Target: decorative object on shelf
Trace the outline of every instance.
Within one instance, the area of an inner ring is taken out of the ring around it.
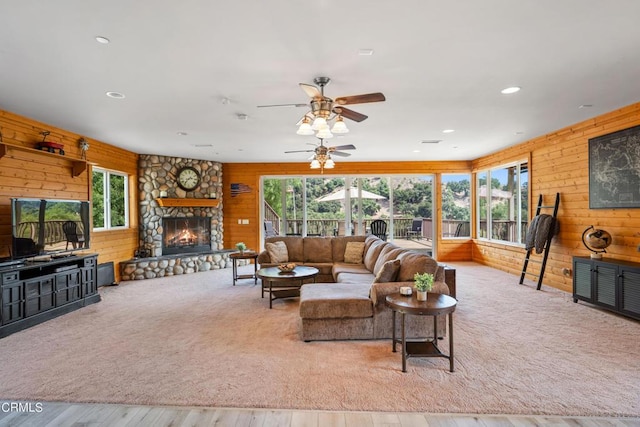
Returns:
[[[589,209],[632,208],[640,208],[640,178],[637,173],[640,160],[640,152],[637,145],[640,140],[640,125],[630,128],[589,139]]]
[[[48,131],[43,131],[39,134],[43,135],[43,139],[36,147],[37,149],[47,151],[51,153],[55,153],[57,149],[60,155],[65,155],[64,148],[63,144],[56,143],[52,141],[46,141],[47,136],[51,133]]]
[[[296,265],[295,263],[285,263],[287,264],[282,264],[278,265],[278,268],[281,272],[286,273],[291,272],[295,269]]]
[[[165,190],[160,190],[159,194],[161,198],[165,198],[168,197],[168,192]]]
[[[606,249],[612,242],[612,236],[606,231],[601,229],[597,229],[592,225],[582,232],[582,241],[585,247],[592,252],[591,254],[591,258],[596,259],[601,259],[603,253],[606,253]]]
[[[414,282],[417,293],[416,294],[418,301],[427,301],[427,293],[432,290],[434,279],[434,275],[430,273],[416,273],[414,276]]]
[[[84,137],[79,140],[79,147],[81,150],[81,157],[82,159],[86,159],[86,153],[88,150],[90,146],[87,140]]]
[[[184,166],[178,170],[177,175],[177,183],[179,187],[186,191],[191,191],[198,187],[201,179],[200,174],[196,169],[190,166]]]
[[[241,254],[245,253],[244,252],[247,248],[246,244],[243,242],[239,242],[235,244],[236,248],[240,253]]]

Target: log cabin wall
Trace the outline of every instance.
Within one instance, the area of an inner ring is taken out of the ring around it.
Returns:
[[[129,177],[130,203],[129,219],[130,225],[128,229],[91,232],[91,246],[88,252],[99,254],[98,263],[114,261],[116,277],[119,275],[118,261],[131,258],[138,245],[137,178],[137,154],[97,141],[85,136],[90,145],[85,157],[89,166],[77,176],[72,176],[70,159],[81,159],[82,153],[79,147],[79,141],[83,136],[5,111],[0,110],[0,131],[3,143],[30,148],[34,148],[43,138],[40,132],[50,131],[47,140],[63,144],[65,153],[60,159],[47,153],[10,151],[0,158],[0,257],[9,256],[9,249],[11,245],[11,218],[10,199],[16,197],[91,200],[91,172],[93,166],[126,173]]]
[[[262,226],[260,216],[260,179],[264,176],[289,176],[316,175],[320,176],[319,172],[310,170],[308,163],[223,163],[225,204],[223,208],[225,237],[225,248],[232,248],[236,242],[244,242],[252,249],[261,249],[260,235]],[[335,176],[356,175],[367,176],[429,174],[434,174],[434,195],[440,195],[440,173],[469,173],[471,169],[471,161],[437,161],[433,162],[336,162],[336,168],[322,176]],[[471,260],[472,248],[471,240],[440,239],[436,224],[436,242],[439,261]],[[230,184],[243,184],[249,186],[249,191],[233,195]],[[435,196],[436,215],[439,219],[439,200]],[[248,220],[248,224],[239,224],[238,220]]]
[[[569,292],[572,288],[572,271],[563,274],[563,269],[572,269],[572,256],[588,256],[590,252],[582,244],[581,237],[584,230],[591,225],[607,230],[614,238],[604,257],[640,262],[638,247],[640,243],[640,209],[589,209],[589,172],[588,139],[640,125],[640,102],[534,139],[491,155],[473,161],[474,172],[498,166],[530,155],[530,176],[531,208],[530,217],[534,215],[538,196],[543,194],[546,205],[552,204],[556,193],[560,193],[561,197],[558,214],[560,226],[559,233],[552,242],[543,283]],[[474,239],[472,247],[472,260],[519,275],[521,271],[525,250],[520,247]]]

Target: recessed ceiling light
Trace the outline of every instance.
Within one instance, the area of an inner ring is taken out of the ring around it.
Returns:
[[[109,44],[110,42],[111,41],[107,38],[102,36],[96,36],[95,39],[98,43],[105,44]]]
[[[580,109],[586,108],[590,108],[594,106],[591,104],[583,104],[578,107]]]
[[[187,136],[188,134],[188,133],[183,131],[179,131],[178,130],[177,135],[182,136]]]
[[[117,99],[121,99],[125,98],[125,95],[121,93],[113,91],[109,91],[105,94],[109,97]]]
[[[242,113],[238,113],[237,116],[238,120],[244,121],[248,120],[248,115]]]
[[[502,94],[512,94],[517,92],[521,90],[521,87],[515,86],[511,87],[508,87],[502,90],[501,91]]]
[[[446,129],[441,132],[446,133],[452,133],[456,131],[453,129]]]
[[[202,148],[205,147],[211,147],[214,145],[210,144],[194,144],[194,147]]]
[[[421,150],[416,150],[418,149],[411,151],[414,153],[419,153],[420,151]]]
[[[374,50],[372,49],[359,49],[358,51],[358,55],[361,56],[372,56],[374,52]]]
[[[515,135],[522,135],[525,133],[522,131],[517,131],[516,130]]]

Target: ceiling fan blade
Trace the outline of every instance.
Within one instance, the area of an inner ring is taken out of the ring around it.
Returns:
[[[330,147],[330,150],[353,150],[357,148],[354,145],[350,144],[349,145],[345,145]]]
[[[331,152],[331,155],[334,155],[342,157],[347,157],[351,156],[351,153],[349,153],[338,151],[335,151]]]
[[[306,94],[311,98],[321,98],[322,96],[321,92],[320,92],[316,86],[311,85],[303,83],[299,83],[299,85]]]
[[[359,95],[340,97],[335,99],[335,103],[339,105],[345,105],[366,103],[386,101],[384,94],[377,92],[379,93],[372,93]]]
[[[315,150],[296,150],[292,151],[286,151],[284,152],[285,154],[292,153],[310,152],[315,152]]]
[[[344,107],[337,107],[333,109],[334,113],[342,115],[345,118],[358,122],[360,122],[368,118],[369,117],[365,115],[346,108]]]
[[[308,107],[308,104],[298,103],[294,103],[290,104],[276,104],[262,105],[258,105],[257,108],[261,108],[278,107]]]

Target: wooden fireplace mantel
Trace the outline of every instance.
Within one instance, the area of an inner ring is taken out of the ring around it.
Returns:
[[[219,204],[219,200],[215,199],[195,198],[157,198],[155,199],[159,206],[166,207],[217,207]]]

